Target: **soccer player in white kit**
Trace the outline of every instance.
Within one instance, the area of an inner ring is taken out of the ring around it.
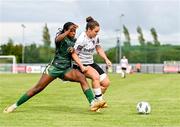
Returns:
[[[87,17],[86,20],[87,22],[86,27],[86,31],[81,33],[82,34],[78,37],[74,47],[80,59],[80,60],[84,66],[90,66],[92,67],[94,71],[93,72],[96,77],[99,76],[99,80],[101,87],[102,93],[106,93],[105,92],[109,86],[110,82],[108,77],[104,71],[95,63],[93,59],[93,55],[95,51],[102,57],[107,65],[108,66],[112,66],[112,64],[110,60],[107,57],[105,53],[100,44],[99,38],[98,35],[97,35],[100,30],[100,27],[98,22],[96,21],[91,17]],[[75,64],[74,67],[74,68],[78,68]]]
[[[126,72],[128,65],[128,60],[124,55],[120,62],[122,71],[121,75],[123,79],[124,78],[126,77]]]

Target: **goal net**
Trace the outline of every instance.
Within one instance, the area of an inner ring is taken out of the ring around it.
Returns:
[[[12,55],[6,55],[8,56],[2,55],[4,56],[0,56],[0,73],[17,73],[16,68],[16,57]]]

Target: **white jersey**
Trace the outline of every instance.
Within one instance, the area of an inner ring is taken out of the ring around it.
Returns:
[[[122,58],[124,59],[121,59],[121,67],[126,68],[128,67],[128,60],[126,58]]]
[[[95,38],[89,38],[86,34],[86,32],[82,32],[80,36],[78,37],[74,47],[76,51],[77,52],[79,57],[82,64],[90,64],[94,63],[93,56],[94,53],[97,45],[100,45],[99,39],[97,35]]]

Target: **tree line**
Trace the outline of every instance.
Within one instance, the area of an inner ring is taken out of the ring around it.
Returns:
[[[48,26],[47,28],[47,24],[45,24],[44,28],[43,26],[42,39],[43,45],[39,45],[39,46],[35,43],[30,44],[32,45],[28,45],[24,46],[24,63],[48,63],[53,58],[54,54],[54,48],[51,47],[51,41]],[[15,55],[17,60],[17,63],[22,63],[22,55],[23,45],[21,44],[17,44],[15,45],[13,40],[10,38],[9,38],[7,43],[2,45],[0,45],[0,55]]]
[[[131,45],[131,40],[130,35],[128,29],[124,24],[123,27],[123,33],[125,37],[122,48],[121,56],[126,56],[129,60],[130,63],[162,63],[165,61],[180,61],[180,45],[174,45],[166,44],[162,45],[158,39],[158,35],[155,28],[153,26],[150,30],[151,36],[152,34],[153,41],[146,41],[143,34],[142,28],[139,25],[136,29],[136,30],[138,34],[138,39],[139,45]],[[120,59],[119,53],[120,54],[119,48],[119,44],[116,46],[107,50],[106,53],[108,57],[109,58],[110,58],[113,63],[119,63]],[[95,55],[95,60],[99,63],[103,63],[103,61],[99,56]]]
[[[171,44],[162,45],[158,39],[158,35],[155,28],[152,27],[150,30],[151,36],[152,34],[153,41],[146,41],[144,37],[142,28],[139,25],[136,29],[136,30],[138,34],[138,39],[139,45],[132,45],[131,43],[131,39],[130,34],[127,27],[123,24],[123,34],[125,38],[125,39],[121,48],[122,49],[121,53],[122,57],[124,55],[128,58],[130,63],[163,63],[163,61],[172,60],[180,61],[180,46],[178,45],[169,45]],[[52,42],[51,41],[49,31],[49,30],[46,23],[43,29],[42,36],[43,45],[36,45],[36,43],[31,43],[33,44],[24,47],[24,62],[27,63],[48,63],[54,56],[55,49],[50,46]],[[0,45],[0,55],[15,55],[18,63],[22,63],[22,51],[23,45],[21,44],[17,44],[15,45],[13,40],[10,37],[8,41],[6,44]],[[120,58],[119,53],[119,43],[118,45],[114,47],[107,50],[106,53],[109,59],[114,63],[118,63]],[[102,63],[104,62],[99,56],[95,54],[94,56],[97,63]]]

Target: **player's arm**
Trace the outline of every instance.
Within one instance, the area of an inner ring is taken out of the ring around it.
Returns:
[[[63,33],[56,36],[58,37],[55,38],[55,42],[58,43],[56,42],[60,42],[69,34],[70,30],[67,31]]]
[[[96,50],[99,56],[101,56],[104,60],[108,66],[112,66],[112,63],[111,62],[107,57],[104,51],[100,45],[96,45]]]
[[[71,25],[73,26],[69,26],[71,27],[63,33],[58,34],[55,39],[56,44],[57,42],[61,42],[71,31],[73,29],[75,29],[79,26],[75,25]]]
[[[73,59],[80,68],[82,72],[85,72],[86,71],[86,67],[84,67],[79,58],[74,49],[74,47],[71,52],[72,59]]]

